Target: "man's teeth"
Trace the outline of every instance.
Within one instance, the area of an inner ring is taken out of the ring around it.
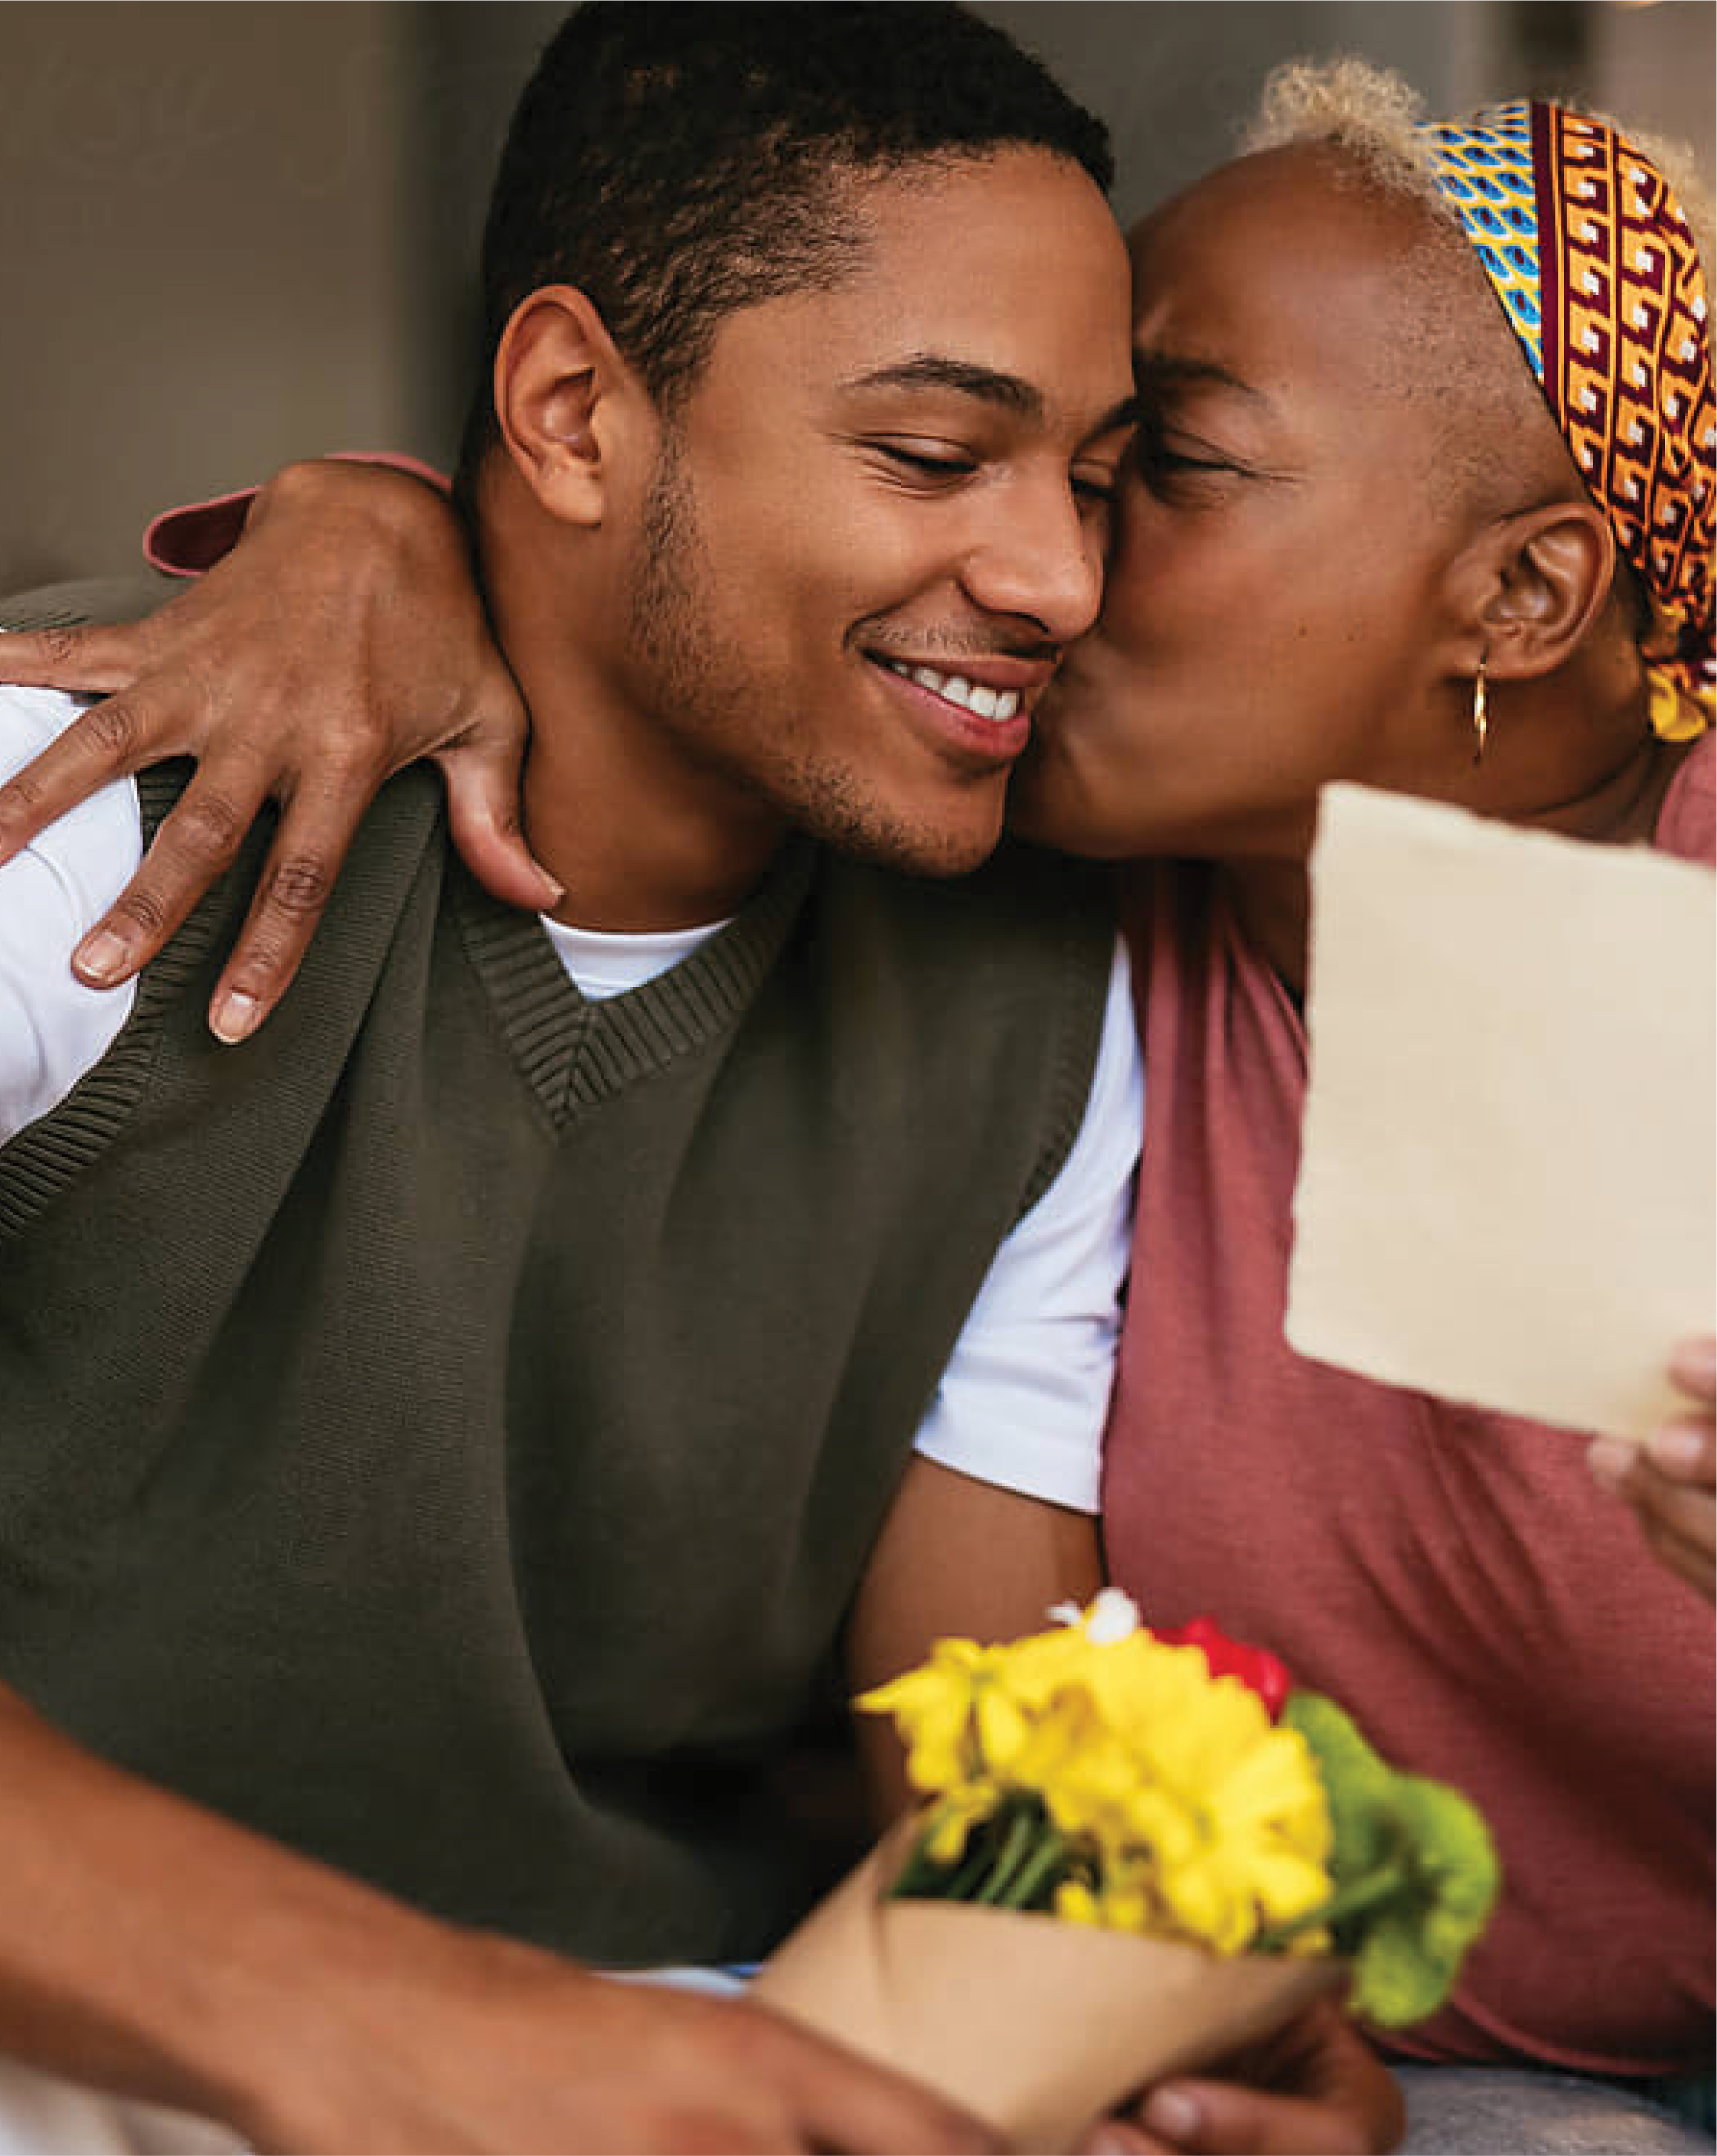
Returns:
[[[946,675],[925,665],[914,665],[887,659],[883,663],[897,674],[985,719],[1002,721],[1011,720],[1020,708],[1020,694],[1012,690],[997,691],[982,685],[973,685],[960,675]]]

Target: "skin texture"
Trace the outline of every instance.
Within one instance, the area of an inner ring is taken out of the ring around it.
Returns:
[[[943,873],[973,865],[994,844],[1023,722],[986,738],[955,706],[878,662],[922,663],[1036,700],[1062,647],[1095,618],[1110,485],[1130,397],[1124,257],[1101,198],[1070,168],[1023,154],[873,194],[873,249],[849,286],[764,305],[725,326],[699,389],[670,430],[636,387],[582,295],[557,288],[526,300],[504,339],[495,374],[504,445],[481,479],[482,552],[500,636],[536,724],[525,800],[534,844],[576,919],[619,928],[702,920],[737,901],[794,822],[883,860]],[[9,1728],[0,1845],[17,1850],[35,1821],[78,1823],[29,1846],[34,1879],[54,1910],[54,1956],[0,1960],[0,2021],[8,2048],[98,2084],[214,2112],[262,2147],[981,2148],[971,2122],[752,2009],[615,1989],[536,1951],[444,1928],[105,1768],[0,1695]],[[857,1602],[848,1650],[853,1684],[874,1682],[920,1656],[938,1631],[1017,1634],[1100,1578],[1092,1523],[919,1462],[909,1473]],[[1322,2045],[1346,2064],[1336,2097],[1299,2091],[1298,2145],[1385,2147],[1399,2132],[1393,2087],[1352,2031],[1335,2025]],[[129,753],[174,665],[174,641],[146,629],[161,681],[126,690],[93,754]],[[219,865],[234,798],[214,796],[177,836],[168,879]],[[254,927],[295,937],[326,884],[323,862],[303,850],[281,838],[302,902],[283,912],[277,888]],[[73,637],[37,648],[55,663],[123,674],[126,644]],[[206,586],[191,635],[247,602],[237,577]],[[454,729],[505,739],[471,713],[495,688],[493,672],[454,704]],[[898,1761],[878,1742],[871,1762],[882,1814],[903,1795]],[[157,937],[180,901],[132,896],[131,926]],[[61,782],[37,773],[10,797],[28,822]],[[432,588],[450,567],[422,536],[413,542]],[[373,742],[352,762],[373,778],[393,757]],[[504,846],[489,860],[513,881],[531,873]],[[490,797],[476,827],[504,834],[507,813]],[[126,1956],[113,1955],[113,1909],[127,1911]],[[930,242],[952,223],[963,234],[956,259]],[[254,1021],[264,980],[238,971]],[[224,1941],[249,1942],[237,1985]],[[470,758],[448,767],[450,784],[483,773]],[[261,539],[295,481],[256,519]],[[60,768],[87,777],[87,742]]]
[[[1672,1376],[1700,1409],[1662,1426],[1640,1446],[1609,1438],[1595,1442],[1587,1452],[1588,1466],[1599,1483],[1633,1507],[1645,1542],[1658,1560],[1709,1599],[1717,1599],[1717,1511],[1711,1495],[1717,1485],[1717,1340],[1708,1337],[1684,1344],[1672,1363]]]
[[[7,1774],[1,1793],[13,1934],[0,1967],[6,2051],[85,2082],[221,2118],[256,2148],[318,2152],[869,2148],[976,2150],[992,2146],[989,2136],[935,2099],[753,2007],[610,1984],[533,1948],[437,1922],[110,1768],[65,1741],[10,1695],[0,1695]]]
[[[1643,671],[1607,588],[1614,548],[1475,265],[1460,260],[1402,285],[1400,260],[1426,244],[1426,212],[1345,187],[1329,154],[1298,148],[1228,166],[1145,221],[1132,236],[1142,426],[1122,498],[1103,620],[1064,670],[1013,793],[1015,824],[1079,851],[1125,857],[1182,851],[1234,865],[1304,863],[1320,784],[1345,778],[1602,836],[1623,836],[1610,796],[1658,760],[1645,726]],[[1437,484],[1456,370],[1437,366],[1446,337],[1431,342],[1429,382],[1408,367],[1426,310],[1458,326],[1522,399],[1489,399],[1476,420],[1493,434],[1482,492]],[[1470,760],[1473,679],[1483,654],[1492,687],[1494,733],[1482,766]]]
[[[7,650],[19,675],[51,685],[74,673],[104,697],[39,760],[0,789],[0,862],[107,775],[185,753],[197,756],[197,768],[138,875],[76,953],[79,973],[96,988],[126,980],[183,924],[201,891],[226,868],[265,801],[274,800],[281,819],[240,938],[211,1000],[211,1025],[220,1039],[241,1040],[278,1002],[313,933],[356,824],[385,777],[421,756],[433,757],[444,775],[455,841],[476,874],[503,902],[541,910],[559,902],[561,889],[532,858],[522,833],[519,776],[528,732],[523,702],[486,626],[462,528],[423,485],[397,472],[331,463],[284,469],[233,526],[245,535],[245,562],[221,561],[160,613],[119,629],[57,629],[11,639]],[[208,752],[238,710],[269,708],[318,711],[317,740],[276,771],[242,740]],[[399,576],[434,598],[421,619],[392,603]],[[306,557],[300,535],[310,521],[334,555]],[[350,655],[336,681],[327,680],[320,654],[336,649]],[[341,557],[351,575],[331,581],[325,562]]]
[[[1647,839],[1681,752],[1651,735],[1631,600],[1617,582],[1614,547],[1476,266],[1439,247],[1422,208],[1367,196],[1328,151],[1298,147],[1225,167],[1140,223],[1132,236],[1140,434],[1120,498],[1104,614],[1058,676],[1010,798],[1015,826],[1076,851],[1120,857],[1180,853],[1222,862],[1249,933],[1295,992],[1304,975],[1308,852],[1320,786],[1342,778],[1460,804],[1511,821],[1615,844]],[[1717,1483],[1709,1342],[1693,1342],[1673,1366],[1691,1409],[1641,1448],[1595,1445],[1591,1471],[1636,1512],[1653,1553],[1709,1599],[1717,1599]],[[1473,680],[1481,654],[1489,679],[1492,733],[1483,763],[1471,761]],[[1445,479],[1450,408],[1473,419],[1459,480]]]
[[[1030,665],[1090,624],[1099,603],[1106,490],[1130,398],[1125,252],[1101,195],[1076,167],[1024,151],[874,183],[859,208],[869,243],[848,286],[767,302],[725,321],[671,436],[582,295],[559,287],[526,298],[504,336],[495,375],[503,444],[482,475],[479,541],[502,646],[537,724],[525,798],[540,850],[590,926],[661,927],[729,910],[761,875],[792,819],[814,821],[879,858],[965,866],[994,844],[1020,724],[998,749],[956,705],[883,670],[876,651],[960,650],[962,665]],[[111,1768],[57,1734],[0,1687],[0,1838],[13,1920],[0,1946],[0,2050],[100,2087],[213,2114],[264,2149],[981,2148],[992,2137],[938,2100],[753,2006],[615,1986],[537,1950],[438,1923]],[[987,1509],[987,1543],[955,1539],[928,1599],[904,1609],[868,1591],[866,1622],[892,1654],[916,1657],[939,1595],[960,1609],[961,1575],[997,1563],[994,1618],[1014,1630],[1039,1620],[1045,1583],[1094,1572],[1091,1523],[1016,1499]],[[930,275],[924,238],[946,216],[971,231],[971,249]],[[667,508],[692,539],[666,588],[659,531]],[[1015,307],[1053,256],[1054,311]],[[899,1533],[939,1491],[928,1475],[901,1493]],[[778,509],[788,476],[803,468],[801,510]]]
[[[1012,800],[1025,826],[1084,850],[1121,856],[1166,849],[1208,854],[1233,876],[1252,930],[1291,984],[1303,967],[1304,852],[1317,785],[1353,777],[1597,838],[1643,834],[1673,765],[1644,729],[1642,677],[1602,518],[1584,497],[1547,414],[1504,393],[1476,415],[1491,451],[1466,463],[1497,480],[1492,496],[1438,484],[1438,405],[1460,382],[1417,382],[1408,360],[1420,345],[1396,271],[1416,213],[1383,210],[1338,186],[1320,158],[1292,151],[1225,171],[1146,223],[1135,241],[1148,421],[1144,453],[1120,501],[1105,615],[1044,711]],[[764,775],[775,810],[867,833],[889,859],[923,842],[928,799],[946,804],[954,850],[982,844],[992,789],[909,723],[893,734],[861,669],[894,633],[971,635],[974,621],[1065,634],[1041,583],[1034,600],[949,567],[869,580],[887,546],[867,549],[862,583],[833,588],[784,558],[794,595],[780,640],[752,647],[721,563],[764,507],[721,462],[721,443],[689,435],[689,474],[649,437],[624,465],[645,501],[697,536],[697,574],[664,588],[648,558],[611,585],[647,628],[641,661],[689,698],[684,661],[719,658],[713,721],[731,767]],[[1238,2066],[1255,2086],[1177,2082],[1106,2129],[1103,2146],[1272,2149],[1382,2147],[1400,2128],[1392,2093],[1344,2024],[1318,2016]],[[924,1628],[936,1629],[947,1553],[1004,1532],[1007,1503],[980,1530],[956,1479],[915,1471],[854,1623],[857,1666],[880,1676],[912,1658]],[[18,654],[31,676],[67,686],[113,685],[150,709],[171,705],[172,636],[90,636]],[[1701,1414],[1691,1465],[1654,1445],[1649,1482],[1631,1470],[1624,1493],[1646,1519],[1678,1507],[1677,1551],[1709,1552],[1710,1421]],[[722,685],[760,666],[772,682],[823,684],[843,719],[839,732],[760,742]],[[588,488],[592,405],[561,390],[514,434],[544,488]],[[73,790],[130,765],[101,747],[73,743],[38,767],[13,841]],[[991,487],[1033,504],[1042,467],[1005,445],[923,506],[952,520]],[[1076,1535],[1016,1522],[1018,1576],[1041,1610],[1043,1578],[1089,1563]],[[1489,347],[1485,369],[1520,367],[1504,331],[1480,305],[1431,357]],[[1472,676],[1482,654],[1494,686],[1494,746],[1476,771],[1468,749]],[[719,895],[689,844],[651,901],[703,905]],[[577,875],[582,850],[531,801],[528,827],[562,880]],[[877,779],[855,793],[841,752],[857,732],[878,742]],[[985,1629],[1023,1630],[1007,1597],[981,1604]],[[277,962],[247,976],[264,1004],[284,982]],[[1471,283],[1432,292],[1438,308],[1484,300]],[[774,500],[802,542],[793,480]],[[600,879],[577,895],[574,911],[601,903]],[[427,606],[448,567],[428,571]],[[566,456],[549,470],[556,429]]]
[[[1145,427],[1121,493],[1105,611],[1043,706],[1012,799],[1021,827],[1107,857],[1177,849],[1228,857],[1253,932],[1290,982],[1304,965],[1304,852],[1316,784],[1357,778],[1601,839],[1647,834],[1673,760],[1643,727],[1642,670],[1609,541],[1476,271],[1427,244],[1422,210],[1366,199],[1326,152],[1299,148],[1228,165],[1143,223],[1132,237]],[[115,693],[0,793],[0,859],[108,778],[183,749],[202,756],[197,778],[119,905],[83,947],[86,978],[116,982],[154,953],[227,860],[263,797],[276,790],[285,814],[255,909],[214,998],[217,1030],[241,1038],[284,993],[356,819],[380,775],[425,752],[443,757],[460,847],[498,896],[547,906],[556,885],[524,855],[510,780],[525,730],[517,695],[475,619],[458,529],[413,480],[328,466],[282,474],[256,504],[244,553],[144,626],[10,638],[8,670],[27,681]],[[1696,1414],[1637,1459],[1597,1448],[1593,1471],[1636,1507],[1658,1555],[1711,1598],[1717,1589],[1717,1418]],[[326,715],[315,744],[284,742],[264,693],[304,667],[303,619],[319,620],[328,647],[365,654],[295,703]],[[645,571],[642,610],[671,670],[710,594],[663,589]],[[423,592],[404,649],[383,665],[366,609],[374,588]],[[419,636],[447,622],[464,631],[435,675],[464,687],[424,715]],[[1471,677],[1483,655],[1498,716],[1484,764],[1468,761]],[[1704,1361],[1692,1349],[1678,1370],[1695,1407],[1717,1404]],[[319,549],[331,526],[342,540],[335,577]],[[852,813],[833,778],[824,813]],[[1454,437],[1461,486],[1441,479]]]
[[[664,421],[579,293],[551,287],[520,306],[502,341],[494,377],[506,452],[489,457],[478,492],[484,564],[497,633],[533,715],[525,814],[536,853],[567,891],[561,916],[601,930],[668,929],[723,916],[755,886],[790,827],[884,865],[943,875],[976,866],[1000,837],[1007,778],[1028,726],[976,719],[882,664],[926,665],[1036,701],[1064,648],[1096,619],[1110,492],[1130,413],[1125,255],[1106,206],[1082,172],[1042,153],[1014,151],[925,180],[869,183],[860,196],[870,243],[848,278],[730,317],[685,409]]]

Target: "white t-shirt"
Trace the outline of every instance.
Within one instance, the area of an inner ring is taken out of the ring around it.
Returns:
[[[967,1318],[915,1442],[920,1455],[975,1478],[1085,1512],[1098,1510],[1100,1439],[1113,1373],[1143,1119],[1143,1079],[1125,952],[1116,944],[1101,1045],[1084,1123],[1056,1180],[1002,1243]],[[129,780],[105,787],[0,870],[0,1144],[54,1106],[105,1052],[133,1007],[135,987],[92,991],[69,972],[70,950],[124,887],[141,857],[136,789]],[[543,922],[574,984],[592,999],[622,993],[669,969],[723,923],[668,934],[620,937]],[[0,686],[0,782],[49,744],[82,705],[59,692]]]

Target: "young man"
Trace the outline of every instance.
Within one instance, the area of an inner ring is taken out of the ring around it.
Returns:
[[[187,2107],[268,2147],[967,2147],[982,2138],[931,2101],[751,2010],[604,1984],[565,1960],[715,1959],[761,1952],[814,1887],[769,1792],[848,1623],[858,1678],[897,1666],[941,1622],[1020,1624],[1096,1576],[1089,1523],[1028,1464],[1011,1491],[973,1482],[974,1434],[1094,1455],[1138,1106],[1106,917],[1067,870],[1020,856],[948,890],[886,872],[972,870],[991,853],[1033,702],[1098,606],[1106,495],[1130,418],[1126,275],[1099,129],[998,34],[952,9],[590,8],[556,38],[519,108],[485,245],[494,366],[464,475],[489,608],[536,726],[529,797],[534,844],[564,891],[553,932],[486,901],[450,860],[433,787],[403,780],[374,817],[289,1016],[233,1055],[208,1040],[202,1013],[238,881],[70,1055],[41,978],[18,985],[11,1080],[14,1136],[0,1156],[0,1389],[3,1388],[0,2051],[103,2088]],[[1078,1276],[1064,1305],[1084,1367],[1070,1382],[1045,1328],[1015,1335],[1007,1279],[1035,1262]],[[1080,1132],[1108,1007],[1110,1111]],[[146,826],[172,798],[157,773],[141,788]],[[1000,1295],[987,1351],[966,1315]]]
[[[229,1054],[202,1022],[259,849],[129,999],[69,988],[64,954],[137,861],[136,804],[118,788],[98,808],[111,834],[48,865],[54,926],[32,937],[28,856],[0,894],[0,994],[9,952],[44,1053],[13,1056],[17,1137],[1,1154],[0,1307],[33,1373],[10,1550],[47,1593],[22,1595],[8,1674],[51,1717],[204,1807],[116,1778],[15,1707],[8,1843],[67,1943],[0,1970],[0,2049],[215,2113],[273,2146],[966,2146],[971,2124],[756,2014],[607,1985],[517,1939],[624,1961],[755,1951],[807,1891],[767,1784],[840,1630],[859,1678],[900,1666],[938,1630],[1017,1630],[1097,1576],[1089,1522],[1139,1101],[1126,988],[1083,886],[1022,855],[951,890],[884,873],[972,870],[997,839],[1004,781],[1060,649],[1095,613],[1106,491],[1130,414],[1125,290],[1099,131],[1002,40],[950,9],[592,8],[556,40],[518,116],[489,230],[494,403],[480,403],[463,475],[495,619],[532,708],[531,838],[551,871],[548,933],[485,902],[453,865],[421,793],[393,789],[286,1014]],[[1365,2047],[1325,2015],[1252,2062],[1277,2097],[1217,2085],[1161,2091],[1106,2146],[1375,2148],[1398,2131],[1398,2101]],[[201,778],[173,819],[226,847]],[[289,914],[321,894],[289,860],[271,885]],[[13,735],[67,721],[15,696],[0,702]],[[91,1370],[66,1373],[66,1339],[105,1340]],[[151,827],[172,792],[145,775]]]

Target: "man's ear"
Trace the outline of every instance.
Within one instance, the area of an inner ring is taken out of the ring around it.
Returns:
[[[1499,519],[1476,536],[1451,568],[1458,616],[1495,680],[1530,680],[1554,673],[1576,653],[1611,598],[1616,568],[1615,540],[1604,513],[1588,501],[1566,500]]]
[[[590,300],[571,285],[550,285],[530,293],[512,314],[497,348],[492,383],[500,431],[515,468],[547,513],[565,523],[594,528],[602,523],[609,505],[615,465],[632,403],[641,393]]]

